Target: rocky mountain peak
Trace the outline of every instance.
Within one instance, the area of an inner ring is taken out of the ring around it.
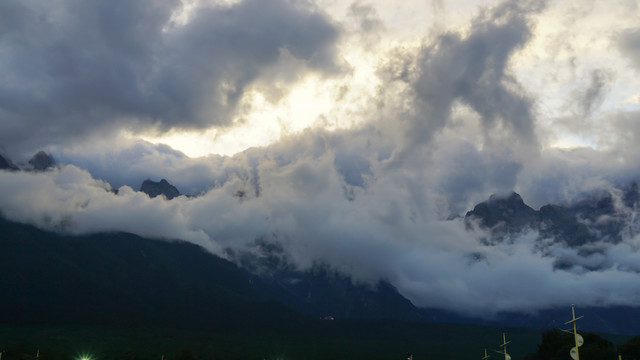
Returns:
[[[177,188],[169,183],[166,179],[161,179],[159,183],[148,179],[142,183],[140,190],[148,195],[152,198],[162,195],[166,197],[166,199],[170,200],[176,197],[181,195]]]
[[[32,157],[28,162],[28,170],[39,171],[44,171],[49,168],[54,167],[56,163],[54,159],[51,155],[44,152],[44,151],[40,151]]]
[[[532,224],[536,221],[536,211],[525,204],[522,198],[519,194],[513,192],[506,196],[492,195],[489,200],[478,204],[470,211],[466,214],[465,218],[479,220],[480,225],[484,227],[491,228],[498,226],[505,227],[507,232],[525,227]]]
[[[623,234],[627,235],[640,233],[640,226],[635,218],[640,201],[640,192],[636,183],[632,183],[629,187],[621,189],[621,201],[617,201],[610,192],[598,192],[586,195],[579,201],[567,205],[548,204],[543,206],[537,211],[526,205],[520,195],[513,193],[507,196],[491,196],[488,200],[478,204],[466,214],[465,220],[469,226],[476,224],[483,228],[490,230],[495,241],[529,230],[536,230],[541,238],[550,239],[561,242],[573,247],[579,247],[596,241],[619,242]]]
[[[17,166],[13,164],[11,160],[1,155],[0,156],[0,170],[4,169],[11,170],[18,170],[18,168]]]

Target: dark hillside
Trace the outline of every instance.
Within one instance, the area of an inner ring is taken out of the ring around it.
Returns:
[[[161,326],[216,329],[247,325],[258,326],[301,319],[300,315],[274,302],[261,298],[255,290],[249,275],[226,260],[213,256],[197,246],[182,242],[169,242],[145,239],[130,234],[118,233],[97,234],[86,236],[68,236],[42,231],[30,226],[10,222],[0,219],[0,288],[7,289],[0,298],[0,323],[11,324],[53,323],[58,324],[127,325]]]

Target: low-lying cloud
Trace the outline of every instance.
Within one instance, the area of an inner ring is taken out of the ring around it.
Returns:
[[[183,196],[168,201],[159,197],[153,199],[124,185],[114,194],[107,183],[92,178],[88,172],[70,164],[42,173],[0,171],[0,206],[3,216],[58,231],[81,233],[119,230],[155,238],[182,239],[198,244],[219,255],[250,250],[257,240],[278,243],[284,250],[289,262],[301,270],[311,269],[314,265],[323,264],[352,277],[357,282],[373,283],[382,279],[389,281],[418,306],[442,308],[475,315],[490,315],[498,311],[526,311],[567,304],[579,298],[583,305],[634,305],[640,290],[640,244],[638,236],[631,236],[616,244],[601,244],[601,251],[586,254],[557,242],[541,248],[537,233],[526,233],[510,241],[487,247],[479,238],[486,235],[481,230],[469,231],[461,219],[448,220],[438,218],[439,193],[435,191],[424,194],[424,203],[418,204],[411,189],[383,179],[372,179],[384,174],[364,175],[367,181],[364,187],[350,185],[335,164],[335,157],[327,150],[315,156],[305,156],[283,165],[271,159],[263,159],[255,169],[259,177],[260,196],[253,195],[251,180],[233,176],[223,184],[198,197],[190,198]],[[557,269],[557,261],[574,265]],[[248,195],[240,200],[237,191],[247,191]],[[344,188],[351,186],[351,197],[345,196]]]

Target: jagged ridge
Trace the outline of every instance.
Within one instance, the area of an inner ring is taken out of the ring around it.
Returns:
[[[591,195],[583,199],[566,206],[551,204],[547,204],[536,210],[526,205],[520,195],[514,192],[505,197],[491,196],[489,200],[478,204],[465,215],[465,221],[470,226],[476,222],[482,228],[490,229],[494,240],[499,240],[529,230],[535,230],[539,232],[542,238],[551,238],[565,243],[569,246],[581,246],[594,241],[619,242],[624,235],[630,235],[637,232],[636,225],[633,220],[635,212],[638,207],[640,197],[637,184],[633,184],[627,188],[621,191],[621,195],[617,198],[610,192]]]

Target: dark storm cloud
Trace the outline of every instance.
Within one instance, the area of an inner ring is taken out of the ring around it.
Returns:
[[[455,101],[460,101],[471,108],[480,115],[488,132],[494,131],[497,124],[501,124],[522,142],[535,147],[537,142],[534,130],[534,117],[532,111],[532,101],[522,90],[517,82],[509,73],[508,60],[515,51],[525,45],[531,36],[529,16],[541,10],[544,3],[539,1],[506,2],[495,8],[486,10],[473,20],[468,35],[464,36],[458,33],[448,33],[438,36],[434,42],[423,47],[418,55],[415,66],[417,73],[411,82],[417,101],[417,114],[409,129],[409,136],[417,142],[429,141],[434,133],[444,127],[451,116],[451,112]]]
[[[334,72],[338,70],[333,49],[340,30],[312,5],[284,0],[248,0],[229,6],[199,5],[185,24],[174,19],[184,6],[179,0],[93,1],[40,1],[3,2],[1,6],[0,49],[4,61],[0,64],[0,141],[8,149],[42,147],[102,131],[124,128],[132,131],[206,128],[231,125],[238,103],[248,86],[260,80],[262,75],[279,62],[287,62],[289,73],[277,79],[285,82],[294,80],[301,71],[312,70]]]

